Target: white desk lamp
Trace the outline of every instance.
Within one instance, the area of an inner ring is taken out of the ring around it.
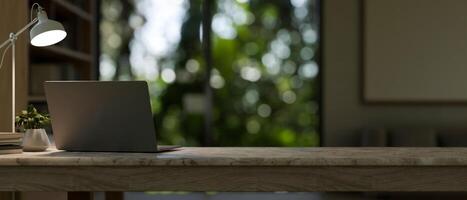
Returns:
[[[31,8],[31,21],[24,27],[15,33],[10,33],[9,38],[0,45],[0,49],[6,47],[1,58],[0,65],[0,70],[3,63],[4,57],[9,47],[13,48],[12,49],[12,114],[12,127],[11,131],[12,133],[16,132],[15,121],[15,42],[18,36],[26,30],[32,26],[33,26],[30,31],[30,42],[32,46],[42,47],[51,45],[55,44],[59,42],[65,38],[67,34],[62,24],[56,21],[48,19],[47,15],[43,8],[37,3],[34,3]],[[32,20],[34,8],[37,6],[37,10],[36,17]]]

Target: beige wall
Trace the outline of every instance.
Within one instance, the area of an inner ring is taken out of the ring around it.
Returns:
[[[364,5],[365,9],[364,46],[364,54],[363,58],[365,77],[365,96],[368,101],[415,102],[423,101],[438,102],[467,102],[467,93],[466,89],[467,83],[467,17],[465,9],[467,5],[467,0],[448,0],[444,1],[434,0],[367,0]]]
[[[436,128],[459,127],[467,127],[467,105],[364,105],[361,100],[361,44],[359,39],[361,27],[360,20],[360,0],[323,0],[323,44],[324,105],[323,109],[324,113],[324,129],[323,137],[325,146],[350,146],[358,144],[359,138],[356,131],[363,127],[431,127]]]
[[[23,27],[28,23],[29,15],[28,0],[0,0],[0,43],[8,39],[9,33],[17,31]],[[16,44],[16,111],[26,108],[27,90],[27,65],[29,61],[28,50],[27,50],[29,38],[28,30],[18,37]],[[5,58],[2,69],[0,69],[0,132],[5,131],[11,131],[11,53],[11,48],[6,55]],[[0,52],[3,53],[4,47]]]

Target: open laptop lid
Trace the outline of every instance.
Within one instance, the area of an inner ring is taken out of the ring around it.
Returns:
[[[121,152],[157,152],[155,129],[149,100],[148,87],[146,81],[46,81],[45,86],[46,95],[49,111],[51,116],[53,133],[57,149],[72,151],[98,151]]]

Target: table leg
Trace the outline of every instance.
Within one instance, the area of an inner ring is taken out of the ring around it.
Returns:
[[[14,195],[14,192],[0,192],[0,200],[15,200],[13,199]]]
[[[124,193],[122,192],[105,192],[105,200],[124,200]]]
[[[95,199],[93,197],[93,193],[91,192],[68,192],[68,200],[91,200]]]

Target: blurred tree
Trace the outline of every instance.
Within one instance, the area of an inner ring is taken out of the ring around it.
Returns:
[[[267,0],[217,0],[213,6],[212,27],[212,41],[213,69],[209,82],[214,91],[213,120],[213,141],[215,146],[317,146],[319,141],[317,130],[319,124],[317,83],[318,67],[315,60],[318,49],[318,35],[317,0]],[[200,145],[203,135],[203,112],[205,112],[203,89],[205,66],[201,45],[202,9],[203,0],[175,0],[171,1],[155,0],[103,0],[101,31],[102,36],[101,79],[132,79],[147,80],[150,85],[151,99],[158,136],[161,143],[194,146]],[[120,43],[116,42],[115,37],[120,37]]]

